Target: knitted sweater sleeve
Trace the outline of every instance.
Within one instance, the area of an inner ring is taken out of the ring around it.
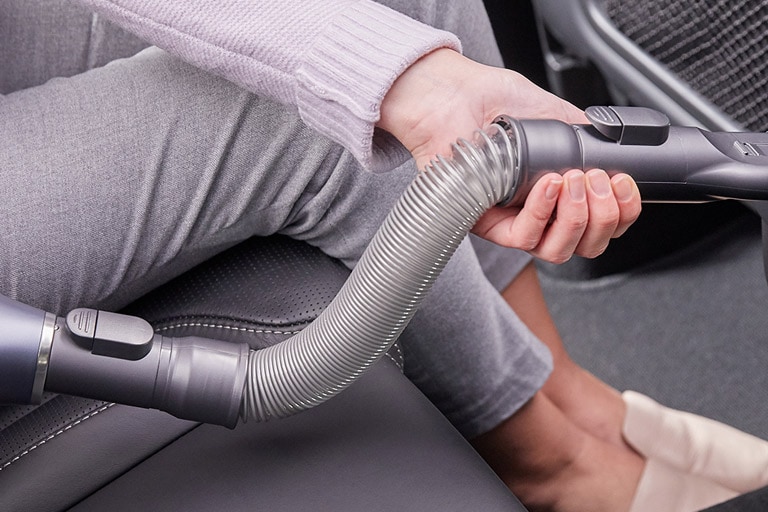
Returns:
[[[159,2],[155,0],[78,0],[83,4],[111,21],[190,63],[227,79],[251,91],[297,107],[302,118],[307,124],[348,149],[366,167],[375,171],[385,171],[401,163],[411,155],[393,138],[373,128],[379,119],[382,99],[395,79],[411,64],[434,49],[446,47],[461,51],[460,43],[454,35],[433,28],[370,0],[194,0]]]

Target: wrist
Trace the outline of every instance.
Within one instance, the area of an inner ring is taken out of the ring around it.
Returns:
[[[449,105],[459,97],[462,86],[462,71],[468,60],[456,51],[446,48],[440,48],[423,56],[406,69],[393,83],[383,99],[380,111],[380,118],[376,126],[387,131],[396,137],[412,152],[415,142],[409,139],[409,135],[426,122],[438,122],[433,118],[450,110]]]

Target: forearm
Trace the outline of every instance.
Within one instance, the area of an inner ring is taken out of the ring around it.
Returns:
[[[374,126],[379,119],[382,100],[396,78],[411,64],[434,49],[444,47],[460,50],[458,39],[451,34],[435,29],[369,0],[286,0],[278,3],[256,0],[239,0],[222,4],[208,0],[190,0],[183,2],[156,2],[149,0],[77,0],[124,28],[196,66],[228,79],[253,92],[297,107],[304,121],[351,151],[365,166],[378,170],[387,170],[409,155],[393,143],[373,144]]]

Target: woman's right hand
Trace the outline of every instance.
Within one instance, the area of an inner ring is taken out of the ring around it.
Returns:
[[[450,155],[451,144],[461,137],[470,138],[474,131],[485,127],[501,114],[519,118],[557,119],[571,123],[586,123],[583,112],[569,103],[538,87],[521,75],[509,70],[482,65],[448,49],[439,49],[421,58],[400,75],[387,93],[381,106],[381,116],[377,126],[388,131],[398,138],[413,155],[419,169],[423,169],[437,154]],[[493,208],[480,219],[473,231],[477,234],[501,245],[523,249],[542,259],[557,263],[565,262],[574,254],[589,257],[597,256],[605,250],[611,238],[619,236],[636,220],[641,208],[639,190],[630,176],[621,173],[610,177],[602,170],[581,171],[573,170],[562,176],[555,174],[544,176],[533,188],[522,208]]]

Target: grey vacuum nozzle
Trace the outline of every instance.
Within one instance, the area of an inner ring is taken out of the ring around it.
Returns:
[[[250,349],[246,343],[238,344],[198,337],[171,338],[154,334],[150,325],[141,318],[82,308],[73,311],[65,319],[59,318],[52,346],[46,384],[46,390],[166,411],[180,418],[234,427],[237,423],[245,380],[247,360]]]
[[[0,404],[38,404],[44,390],[166,411],[179,418],[234,427],[239,417],[250,349],[247,344],[238,344],[198,337],[173,338],[155,335],[150,325],[139,318],[85,308],[74,309],[64,319],[0,295]]]

